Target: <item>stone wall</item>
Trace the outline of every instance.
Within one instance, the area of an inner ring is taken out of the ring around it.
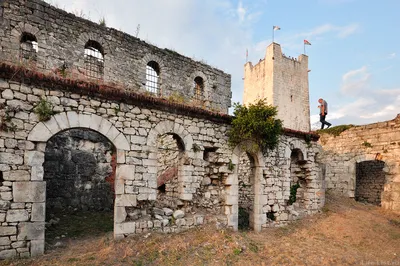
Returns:
[[[382,194],[385,182],[385,174],[383,170],[385,163],[382,161],[364,161],[356,164],[356,178],[355,199],[358,201],[363,201],[374,204],[380,205],[381,201],[381,194]]]
[[[0,169],[4,180],[0,187],[0,222],[0,235],[5,239],[0,246],[0,258],[33,256],[44,253],[44,226],[46,199],[46,183],[44,179],[45,151],[53,136],[73,128],[86,129],[100,133],[115,147],[116,159],[114,217],[114,235],[117,239],[133,234],[152,230],[164,232],[177,232],[206,223],[214,223],[219,227],[238,228],[239,178],[239,155],[247,151],[254,160],[254,205],[250,227],[257,231],[270,226],[281,226],[297,218],[299,214],[288,202],[290,191],[290,161],[292,150],[300,149],[304,155],[304,165],[309,172],[305,196],[304,214],[316,213],[324,205],[324,195],[322,173],[316,159],[321,151],[319,146],[313,141],[307,144],[305,137],[313,134],[286,130],[277,148],[266,153],[254,149],[254,143],[244,143],[233,149],[228,145],[227,134],[231,118],[226,115],[208,112],[203,109],[190,107],[133,94],[126,94],[111,89],[99,92],[95,85],[76,83],[51,76],[43,76],[26,69],[15,72],[12,67],[0,64],[0,103],[3,107],[2,114],[3,121],[0,133]],[[176,206],[158,206],[158,138],[165,135],[174,135],[180,140],[181,160],[178,177],[178,198]],[[57,112],[46,121],[39,121],[35,108],[41,98],[52,104],[53,110]],[[267,213],[274,213],[275,220],[267,219]]]
[[[167,98],[171,97],[177,100],[225,113],[231,105],[230,76],[222,71],[181,55],[174,51],[166,49],[161,49],[120,31],[97,24],[54,7],[40,0],[26,0],[20,1],[6,0],[0,2],[0,60],[14,62],[20,58],[21,63],[42,72],[56,74],[73,79],[91,79],[87,64],[88,55],[84,53],[88,43],[101,54],[101,74],[98,82],[104,82],[108,84],[120,84],[122,88],[131,91],[139,91],[153,93],[145,86],[149,79],[146,75],[146,66],[151,62],[155,62],[156,66],[152,65],[158,72],[156,86],[158,91],[153,95]],[[35,56],[27,61],[21,57],[24,36],[35,40],[32,50]],[[203,82],[200,101],[194,99],[195,95],[195,88],[194,81],[198,76]],[[91,57],[95,62],[98,57]]]
[[[366,125],[353,127],[343,132],[338,136],[326,134],[321,134],[320,143],[323,148],[324,152],[321,156],[320,160],[324,162],[326,166],[326,188],[342,193],[350,197],[354,197],[356,188],[356,164],[362,162],[372,160],[376,160],[384,162],[384,166],[382,170],[385,174],[384,188],[381,194],[381,206],[389,210],[400,211],[400,164],[399,160],[400,156],[400,116],[398,115],[395,119],[388,121]]]
[[[113,210],[114,190],[113,157],[115,153],[115,149],[109,140],[97,132],[83,129],[70,129],[60,133],[48,140],[45,151],[44,178],[46,182],[46,195],[47,201],[46,208],[48,212],[59,211],[109,211]]]
[[[266,99],[269,104],[278,107],[278,117],[283,121],[283,125],[287,128],[308,132],[310,129],[310,114],[309,95],[308,72],[308,56],[302,54],[297,58],[291,58],[284,55],[279,44],[273,43],[267,47],[265,58],[261,60],[253,66],[251,62],[246,63],[245,67],[244,86],[244,104],[252,103],[259,99]]]

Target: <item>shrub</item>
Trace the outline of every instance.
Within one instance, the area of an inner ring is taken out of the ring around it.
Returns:
[[[55,112],[54,113],[53,108],[52,104],[45,99],[42,98],[39,103],[38,103],[34,109],[34,113],[38,116],[39,121],[46,121],[50,119],[53,114],[54,116]]]
[[[267,104],[265,100],[258,100],[257,102],[248,106],[244,106],[237,103],[234,104],[234,117],[232,121],[232,127],[228,134],[229,136],[229,142],[231,146],[235,146],[241,142],[249,140],[255,142],[264,151],[275,148],[278,143],[279,137],[282,132],[282,121],[275,118],[277,114],[277,108]]]

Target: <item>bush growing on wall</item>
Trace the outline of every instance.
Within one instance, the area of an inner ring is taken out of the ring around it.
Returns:
[[[258,144],[260,148],[264,151],[275,148],[278,143],[279,136],[282,132],[282,121],[275,118],[277,114],[277,108],[271,105],[268,105],[264,99],[262,100],[258,100],[256,103],[245,106],[235,103],[234,106],[234,117],[232,121],[232,127],[229,133],[229,143],[234,146],[244,141],[252,141]]]

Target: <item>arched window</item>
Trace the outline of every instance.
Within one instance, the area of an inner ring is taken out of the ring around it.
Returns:
[[[84,60],[86,75],[92,78],[98,79],[102,79],[103,78],[104,70],[104,52],[102,47],[98,42],[91,40],[90,40],[85,44]]]
[[[21,36],[20,43],[20,59],[26,61],[37,61],[38,43],[36,37],[32,34],[24,32]]]
[[[204,86],[204,82],[203,78],[198,76],[194,80],[194,99],[199,101],[203,100]]]
[[[158,63],[154,61],[151,61],[147,64],[146,69],[146,90],[150,92],[158,95],[160,94],[159,87],[159,82],[160,68]]]

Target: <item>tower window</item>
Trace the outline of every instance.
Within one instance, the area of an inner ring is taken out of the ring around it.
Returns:
[[[21,37],[20,42],[20,59],[26,61],[37,61],[38,43],[36,37],[32,34],[24,32]]]
[[[102,47],[98,42],[91,40],[90,40],[85,44],[84,60],[86,75],[89,77],[97,79],[102,79],[104,74],[104,52]]]
[[[159,95],[160,91],[159,90],[159,82],[160,68],[158,63],[154,61],[151,61],[147,64],[146,69],[146,90],[152,93]]]

